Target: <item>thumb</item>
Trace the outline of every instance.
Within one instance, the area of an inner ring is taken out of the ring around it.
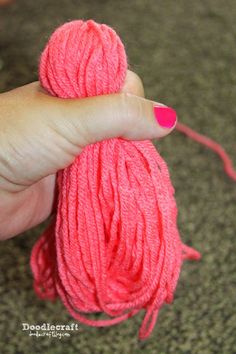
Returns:
[[[68,134],[70,135],[65,137],[82,148],[89,144],[106,139],[118,137],[124,138],[130,140],[141,140],[159,138],[168,134],[174,129],[177,119],[176,113],[173,109],[156,102],[126,92],[118,94],[114,94],[85,98],[77,100],[75,99],[57,99],[59,104],[53,106],[60,110],[60,114],[61,119],[57,119],[58,115],[52,115],[53,123],[58,131],[63,135]],[[55,98],[52,99],[55,104]]]
[[[142,82],[139,76],[132,71],[128,70],[123,88],[121,93],[79,99],[63,99],[52,97],[48,97],[52,108],[48,111],[58,110],[57,114],[52,114],[53,126],[61,135],[74,144],[82,148],[89,144],[106,139],[118,137],[133,140],[141,140],[159,138],[168,134],[174,129],[177,119],[176,114],[174,110],[159,103],[144,98],[144,91]]]
[[[44,92],[38,82],[32,83],[5,93],[1,94],[1,113],[0,117],[1,125],[1,139],[0,160],[6,161],[3,167],[7,179],[18,184],[26,186],[33,184],[40,179],[68,166],[86,145],[106,139],[118,137],[130,140],[143,140],[163,137],[172,131],[176,123],[176,115],[175,110],[139,96],[143,94],[142,84],[128,79],[122,93],[77,99],[65,99],[54,97]]]

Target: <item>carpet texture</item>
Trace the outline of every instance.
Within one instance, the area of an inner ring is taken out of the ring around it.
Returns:
[[[183,241],[199,250],[202,254],[201,262],[185,262],[173,304],[162,309],[151,338],[141,343],[136,337],[141,320],[141,315],[114,327],[98,329],[79,325],[79,329],[68,338],[29,337],[22,329],[22,323],[39,324],[46,322],[53,324],[69,324],[73,322],[60,302],[52,303],[39,301],[32,290],[32,278],[29,266],[29,256],[33,244],[45,227],[45,223],[13,239],[0,244],[0,353],[7,354],[35,353],[54,354],[91,354],[129,353],[166,354],[236,354],[236,186],[223,172],[221,163],[214,154],[174,131],[171,135],[155,144],[169,166],[179,208],[179,226]],[[115,28],[125,44],[129,59],[129,68],[140,75],[143,80],[147,97],[174,107],[178,113],[179,120],[222,144],[231,156],[236,167],[236,44],[236,4],[234,0],[209,0],[203,1],[175,0],[125,0],[116,1],[108,0],[42,0],[38,1],[16,0],[10,7],[0,8],[0,93],[37,79],[37,71],[39,55],[52,31],[65,21],[81,18],[85,19],[92,18],[98,22],[103,22]]]

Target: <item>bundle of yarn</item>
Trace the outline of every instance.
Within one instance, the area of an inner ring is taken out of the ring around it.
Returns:
[[[114,138],[86,146],[71,165],[57,173],[58,198],[57,213],[53,221],[39,239],[32,250],[31,265],[34,278],[34,289],[40,298],[53,300],[59,297],[74,318],[85,324],[93,326],[107,326],[116,324],[129,318],[143,310],[144,315],[139,334],[140,339],[148,338],[154,327],[158,313],[163,304],[172,302],[182,264],[185,259],[199,259],[200,253],[182,243],[177,226],[177,208],[174,196],[174,191],[166,164],[150,141],[129,141],[119,138]],[[52,95],[64,98],[79,98],[120,92],[125,80],[127,68],[127,60],[124,47],[116,32],[105,24],[98,24],[92,20],[85,21],[77,20],[62,25],[52,35],[41,57],[39,74],[42,86]]]

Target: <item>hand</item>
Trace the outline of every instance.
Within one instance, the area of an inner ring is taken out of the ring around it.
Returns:
[[[0,239],[6,239],[18,234],[42,222],[52,213],[55,193],[56,172],[70,165],[86,145],[105,139],[116,137],[121,137],[125,139],[140,140],[157,138],[167,135],[173,128],[162,128],[155,119],[153,107],[157,103],[143,98],[144,94],[142,82],[137,75],[128,70],[125,84],[122,93],[79,99],[63,99],[50,96],[40,86],[39,82],[35,82],[0,95]]]

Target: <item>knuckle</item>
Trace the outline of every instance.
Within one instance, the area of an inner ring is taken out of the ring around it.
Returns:
[[[120,93],[121,97],[122,115],[125,119],[126,125],[130,130],[135,125],[139,125],[140,121],[143,121],[145,115],[143,102],[140,98],[134,95],[127,93]]]
[[[121,120],[124,121],[128,119],[129,119],[130,115],[129,102],[129,94],[127,92],[123,92],[119,94],[118,106],[119,106]]]

